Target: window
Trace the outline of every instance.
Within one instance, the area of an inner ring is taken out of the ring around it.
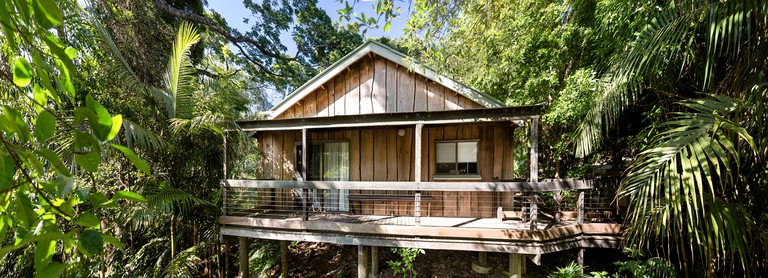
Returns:
[[[452,141],[448,142],[436,142],[436,174],[441,175],[478,175],[478,169],[477,158],[478,142],[476,141]]]

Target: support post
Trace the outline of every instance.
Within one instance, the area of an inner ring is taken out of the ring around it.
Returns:
[[[239,248],[239,276],[242,278],[249,278],[249,264],[248,266],[249,260],[248,252],[247,237],[239,237],[239,244],[238,242]]]
[[[227,236],[223,236],[224,250],[224,277],[229,277],[229,254],[230,252],[229,247],[230,247],[228,243],[229,242],[228,238],[230,238]]]
[[[530,182],[538,182],[538,127],[539,129],[538,117],[531,118],[530,137],[531,146],[530,155]]]
[[[421,166],[422,160],[422,135],[423,123],[417,123],[415,127],[414,153],[415,159],[414,158],[415,164],[414,166],[415,170],[415,182],[420,183],[422,180]],[[416,190],[415,194],[414,207],[414,211],[415,225],[420,227],[421,205],[421,192]]]
[[[584,191],[581,191],[578,196],[577,203],[577,222],[578,224],[582,224],[584,223],[585,213],[585,195]]]
[[[289,277],[288,274],[289,267],[288,266],[288,255],[289,251],[288,246],[288,241],[282,240],[280,241],[281,255],[281,273],[280,278],[285,278]]]
[[[525,259],[523,255],[510,253],[509,256],[509,277],[512,278],[521,278],[524,273],[525,273],[524,269]]]
[[[222,184],[223,188],[222,193],[222,215],[227,215],[227,191],[228,187],[226,185],[226,179],[228,178],[227,155],[227,138],[226,133],[225,131],[223,138],[223,179]]]
[[[417,123],[415,126],[414,152],[414,159],[415,163],[414,168],[414,178],[417,183],[421,182],[422,180],[421,166],[422,162],[422,135],[423,123]]]
[[[583,248],[579,248],[577,258],[577,262],[581,267],[582,265],[582,270],[583,272],[584,261],[585,249]]]
[[[379,270],[378,267],[378,254],[379,256],[378,247],[376,246],[371,246],[371,269],[370,278],[377,278]]]
[[[530,230],[537,230],[538,218],[538,204],[537,206],[538,200],[538,193],[534,193],[531,197],[530,212]]]
[[[302,155],[301,159],[302,159],[301,175],[302,181],[307,181],[307,151],[308,147],[307,134],[307,130],[305,127],[302,131]],[[307,188],[301,188],[302,192],[302,219],[307,222],[308,218],[307,200],[309,197],[309,193]]]
[[[362,245],[358,245],[358,278],[368,278],[368,250],[367,246]]]

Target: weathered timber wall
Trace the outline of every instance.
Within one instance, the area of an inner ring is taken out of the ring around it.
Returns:
[[[409,71],[405,68],[378,56],[372,57],[366,56],[353,64],[347,69],[295,104],[277,117],[279,119],[309,117],[321,117],[339,115],[351,115],[394,112],[434,111],[483,108],[481,105],[451,90],[424,77]]]
[[[343,140],[349,142],[350,160],[349,181],[414,181],[414,127],[388,127],[338,130],[309,131],[307,141],[314,142]],[[492,181],[512,179],[514,162],[512,134],[514,129],[508,122],[484,125],[468,125],[428,126],[423,128],[422,141],[422,176],[425,181],[435,181],[435,142],[445,140],[479,140],[478,168],[481,176],[481,181]],[[511,193],[473,192],[434,192],[428,191],[422,193],[431,197],[433,203],[422,208],[423,215],[436,216],[488,217],[493,217],[498,203],[511,204]],[[263,156],[260,166],[261,178],[275,180],[296,180],[294,161],[296,144],[301,141],[301,133],[296,131],[284,131],[282,132],[261,132],[256,135]],[[398,215],[409,215],[413,213],[412,202],[380,202],[372,203],[353,204],[353,210],[367,214]],[[398,136],[397,131],[401,128],[405,130],[405,136]],[[277,204],[290,204],[289,200],[277,200]],[[385,192],[351,192],[351,193],[380,194]],[[289,199],[291,194],[277,194]],[[398,194],[398,192],[392,191],[385,193]]]

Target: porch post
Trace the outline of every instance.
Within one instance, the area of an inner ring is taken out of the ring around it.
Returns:
[[[525,258],[523,255],[519,254],[510,253],[509,256],[509,277],[512,278],[521,278],[524,273]]]
[[[538,117],[531,118],[530,137],[531,144],[530,159],[530,182],[538,182],[538,127],[539,129]]]
[[[358,245],[358,273],[357,277],[360,278],[368,278],[368,247],[363,245]]]
[[[378,246],[372,246],[370,247],[371,251],[371,271],[370,278],[377,278],[378,276],[379,269],[378,268]]]
[[[530,230],[537,230],[538,218],[538,193],[534,193],[531,197],[530,212]]]
[[[584,223],[585,211],[585,195],[584,191],[580,191],[578,196],[577,205],[577,222],[578,224],[582,224]]]
[[[302,132],[302,164],[301,175],[302,181],[307,181],[307,148],[308,150],[307,143],[307,129],[303,127]],[[309,193],[307,187],[301,188],[302,192],[302,219],[306,222],[308,219],[307,200],[309,197]]]
[[[415,182],[420,183],[422,180],[421,166],[422,162],[422,135],[423,123],[418,123],[415,125],[414,156],[415,156],[414,175]],[[421,196],[421,192],[417,190],[415,193],[414,211],[415,223],[416,226],[420,226],[420,216]]]
[[[239,241],[238,246],[239,244],[239,276],[243,278],[249,278],[249,258],[248,254],[247,237],[238,237]]]
[[[288,274],[289,269],[288,264],[288,251],[289,253],[288,245],[288,241],[282,240],[278,243],[280,243],[281,253],[281,272],[280,276],[281,278],[285,278],[289,277]]]
[[[226,132],[225,130],[223,137],[223,179],[227,180],[228,176],[227,157],[227,139]]]

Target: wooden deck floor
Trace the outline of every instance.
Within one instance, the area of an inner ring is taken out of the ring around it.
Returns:
[[[230,215],[220,217],[221,235],[240,236],[268,239],[296,241],[326,242],[340,244],[397,247],[416,247],[430,249],[498,252],[528,254],[542,254],[576,248],[620,248],[621,236],[621,224],[598,223],[579,224],[572,221],[551,222],[548,220],[537,223],[536,230],[530,230],[530,223],[517,220],[501,220],[494,218],[439,217],[421,217],[421,225],[416,225],[414,217],[373,215],[356,215],[344,213],[313,213],[306,222],[297,213],[278,213],[273,212],[266,214],[244,213],[234,216]]]

